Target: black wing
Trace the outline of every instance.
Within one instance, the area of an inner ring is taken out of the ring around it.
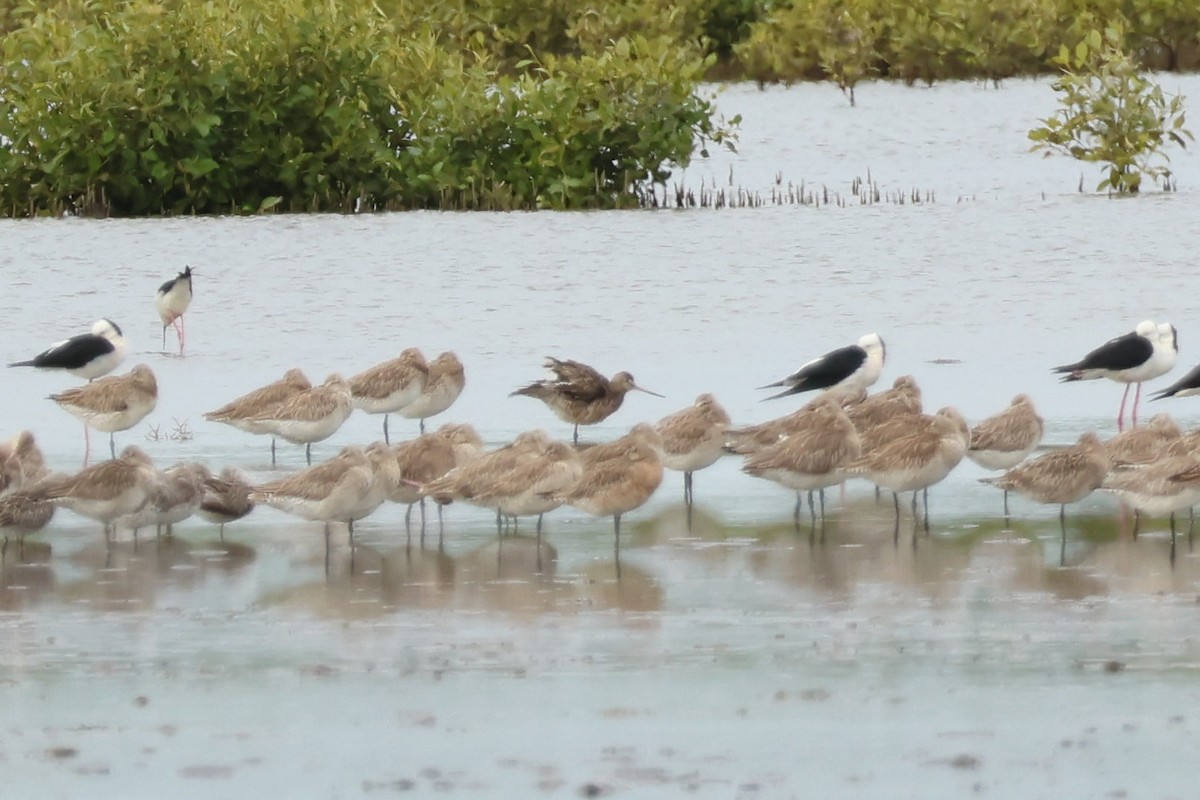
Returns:
[[[88,334],[81,334],[54,345],[30,360],[12,363],[8,366],[30,366],[46,369],[76,369],[86,365],[98,357],[111,353],[115,350],[113,343],[104,337]]]
[[[180,279],[180,277],[176,277],[168,280],[161,285],[158,290],[158,295],[164,295],[170,292],[172,289]]]
[[[1156,393],[1152,398],[1154,400],[1170,397],[1189,390],[1193,393],[1200,388],[1200,365],[1197,365],[1177,382],[1166,388]]]
[[[1146,362],[1153,354],[1153,344],[1144,336],[1132,332],[1111,340],[1090,352],[1079,362],[1054,368],[1055,373],[1068,373],[1086,370],[1102,370],[1117,371],[1135,368]]]
[[[867,352],[856,344],[834,350],[821,357],[806,364],[799,370],[781,381],[759,388],[767,388],[779,386],[789,386],[789,390],[774,396],[779,397],[814,390],[825,389],[836,385],[850,376],[860,369],[867,359]]]

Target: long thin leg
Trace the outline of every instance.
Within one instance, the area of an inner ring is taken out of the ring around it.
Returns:
[[[1137,417],[1140,400],[1140,394],[1142,386],[1141,381],[1136,384],[1135,396],[1132,411],[1132,427],[1137,428],[1138,415]]]
[[[383,424],[383,429],[385,441],[385,444],[390,445],[389,433],[388,426],[388,419],[389,415],[385,413]]]
[[[271,463],[272,467],[276,466],[276,442],[275,437],[272,436],[271,441]]]
[[[83,466],[87,468],[90,455],[90,433],[89,428],[85,422],[84,428],[85,432],[85,450]]]
[[[685,505],[690,506],[693,501],[693,491],[692,487],[693,475],[692,471],[684,471],[684,493]]]
[[[1174,512],[1171,512],[1169,519],[1170,519],[1171,540],[1169,560],[1172,567],[1175,565],[1176,553],[1176,522]]]
[[[577,446],[578,444],[578,428],[579,428],[578,424],[575,424],[573,434],[573,444]]]
[[[818,492],[820,503],[821,541],[823,544],[825,540],[825,528],[826,524],[825,509],[825,495],[823,487]]]
[[[186,344],[186,335],[185,324],[183,314],[178,319],[179,326],[178,331],[179,335],[180,353],[181,357],[184,353]]]
[[[928,510],[928,488],[922,490],[922,491],[924,526],[924,532],[929,535],[930,529]]]
[[[1008,524],[1010,517],[1008,502],[1008,489],[1004,489],[1003,492],[1004,514],[1006,526]]]
[[[614,514],[614,532],[615,536],[614,545],[614,553],[619,561],[620,543],[620,526],[621,514]]]
[[[1065,567],[1066,536],[1065,517],[1065,504],[1060,505],[1060,513],[1059,517],[1060,521],[1061,536],[1060,545],[1060,567]]]
[[[1136,541],[1138,537],[1140,526],[1140,512],[1136,509],[1134,509],[1134,523],[1133,527],[1132,536],[1133,540]]]
[[[116,457],[115,452],[115,434],[110,432],[110,454],[113,459],[117,458]]]
[[[311,466],[312,463],[311,458],[311,443],[306,443],[306,449],[305,447],[306,457],[307,465]]]
[[[814,494],[813,490],[808,490],[808,500],[810,512],[810,537],[815,534],[816,524],[816,505],[814,501]]]
[[[898,493],[893,492],[894,505],[895,511],[894,538],[894,544],[897,548],[898,546],[900,519],[900,511]]]
[[[1117,420],[1119,432],[1123,430],[1123,423],[1125,407],[1130,387],[1127,382],[1126,388],[1123,394],[1122,401],[1120,406]]]
[[[162,348],[165,353],[166,332],[168,325],[163,325],[162,332]]]
[[[330,570],[330,527],[327,521],[324,526],[325,551],[324,562],[326,576],[328,577]]]
[[[799,492],[796,493],[796,501],[793,514],[794,526],[796,532],[798,533],[800,529],[800,516],[802,508],[802,494]]]
[[[425,430],[425,421],[422,417],[419,421],[419,433],[424,434]]]

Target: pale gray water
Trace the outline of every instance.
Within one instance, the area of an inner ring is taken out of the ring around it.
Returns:
[[[1184,538],[1172,568],[1162,522],[1135,543],[1113,500],[1096,495],[1075,509],[1062,569],[1055,512],[1015,499],[1011,531],[998,516],[1000,497],[966,464],[930,494],[934,536],[892,546],[890,510],[854,484],[823,546],[791,533],[789,494],[744,476],[732,458],[697,476],[698,521],[687,534],[677,474],[628,523],[620,583],[614,581],[610,522],[563,510],[550,517],[541,556],[530,538],[497,541],[486,512],[450,507],[443,549],[404,546],[400,509],[387,508],[364,524],[355,557],[337,537],[327,575],[319,529],[265,510],[229,528],[225,545],[204,522],[185,523],[175,541],[105,549],[94,525],[63,512],[23,558],[3,562],[0,757],[11,792],[55,796],[351,796],[444,791],[490,796],[571,795],[590,782],[627,795],[957,797],[976,790],[1008,797],[1187,796],[1186,756],[1196,741],[1198,562]],[[1200,224],[1197,159],[1173,153],[1181,192],[1119,201],[1074,192],[1082,170],[1090,187],[1099,174],[1068,160],[1028,155],[1025,131],[1054,107],[1044,82],[1011,82],[1002,88],[865,86],[854,110],[830,87],[725,91],[720,106],[745,117],[740,154],[690,168],[687,185],[716,180],[768,192],[776,172],[848,194],[850,179],[870,173],[885,187],[936,192],[935,204],[672,212],[457,214],[0,223],[4,361],[24,358],[103,315],[117,320],[133,343],[129,364],[147,361],[159,375],[161,403],[146,425],[120,435],[165,463],[189,457],[265,471],[267,442],[201,420],[201,413],[298,365],[317,381],[334,369],[350,374],[409,346],[456,350],[467,366],[468,389],[446,418],[473,422],[491,443],[533,426],[570,434],[541,404],[506,394],[539,375],[543,355],[577,358],[610,373],[626,368],[667,399],[639,395],[584,438],[604,441],[712,390],[738,421],[758,421],[795,408],[753,389],[872,329],[886,338],[890,358],[880,385],[914,373],[931,408],[954,403],[973,421],[1000,408],[1019,390],[1034,395],[1055,445],[1092,426],[1109,435],[1121,391],[1115,384],[1059,385],[1049,371],[1150,316],[1180,327],[1180,365],[1162,386],[1197,362],[1193,260]],[[55,468],[73,469],[81,456],[81,427],[43,397],[72,382],[63,376],[7,370],[0,405],[9,433],[32,428]],[[163,356],[152,291],[187,262],[198,270],[185,359]],[[356,415],[316,455],[379,437],[381,419]],[[1194,425],[1195,401],[1183,400],[1158,405]],[[1200,97],[1200,79],[1167,77],[1166,86]],[[284,446],[285,466],[302,464],[301,451]],[[183,423],[195,434],[185,442],[168,438]],[[393,436],[416,424],[393,420]]]

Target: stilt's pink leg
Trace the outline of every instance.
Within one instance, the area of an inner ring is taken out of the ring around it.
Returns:
[[[184,351],[186,343],[186,335],[184,319],[182,315],[179,318],[180,354],[182,355]]]
[[[1140,401],[1140,394],[1142,383],[1138,381],[1135,393],[1135,397],[1132,410],[1132,427],[1136,429],[1138,419],[1137,415]]]
[[[1120,407],[1117,421],[1118,423],[1118,430],[1119,432],[1123,431],[1123,421],[1126,402],[1128,395],[1130,386],[1127,382]]]
[[[86,468],[88,466],[90,454],[90,435],[87,424],[84,425],[85,433],[85,450],[83,466]]]

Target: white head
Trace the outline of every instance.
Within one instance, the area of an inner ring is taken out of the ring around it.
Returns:
[[[1178,353],[1177,333],[1176,328],[1171,324],[1166,322],[1158,324],[1157,329],[1159,342]]]
[[[885,354],[885,345],[881,337],[876,333],[871,333],[861,337],[858,342],[858,346],[864,349],[870,354],[877,351],[882,355]]]
[[[1152,320],[1145,320],[1137,324],[1134,332],[1138,335],[1151,340],[1153,343],[1159,336],[1157,323]]]
[[[99,336],[114,342],[123,338],[121,330],[114,322],[106,318],[95,321],[91,329],[92,335]]]

